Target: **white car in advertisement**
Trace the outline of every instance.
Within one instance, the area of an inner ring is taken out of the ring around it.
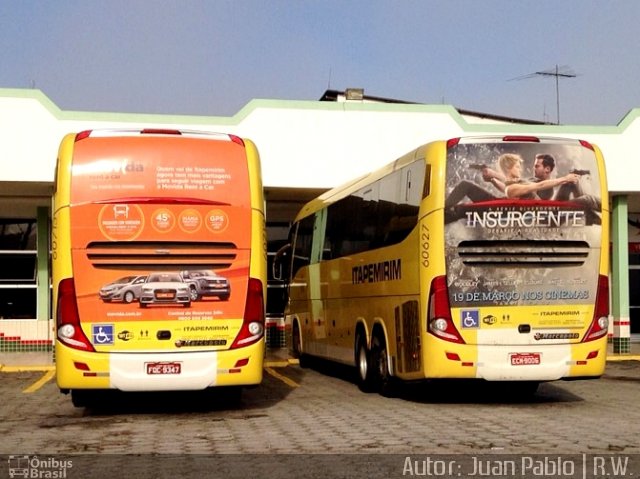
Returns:
[[[186,307],[191,307],[191,297],[189,287],[183,280],[180,274],[176,272],[163,272],[159,273],[151,273],[143,286],[139,300],[140,307],[144,308],[150,305],[180,304]]]

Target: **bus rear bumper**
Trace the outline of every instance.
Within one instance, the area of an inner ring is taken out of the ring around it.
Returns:
[[[463,345],[441,342],[435,355],[436,359],[426,365],[425,374],[426,378],[473,378],[491,381],[547,381],[576,378],[595,378],[603,375],[606,362],[606,337],[599,340],[585,343],[563,344],[497,345]]]
[[[226,351],[153,352],[93,353],[72,350],[66,347],[57,345],[56,356],[57,384],[61,390],[84,389],[117,389],[123,391],[146,391],[201,390],[209,387],[222,386],[247,386],[261,384],[263,372],[264,341],[244,348]]]

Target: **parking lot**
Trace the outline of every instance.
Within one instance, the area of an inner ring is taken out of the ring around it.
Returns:
[[[267,361],[263,385],[245,391],[239,404],[213,393],[160,393],[111,395],[98,407],[83,409],[73,408],[69,397],[58,393],[51,371],[35,370],[1,372],[1,396],[0,453],[6,455],[109,455],[188,455],[243,454],[253,455],[324,454],[392,455],[425,454],[507,455],[512,454],[593,454],[640,455],[640,361],[610,361],[604,378],[593,381],[557,382],[542,384],[535,395],[526,399],[509,397],[508,391],[487,390],[468,383],[436,383],[403,387],[395,399],[362,393],[354,383],[352,369],[320,362],[303,369],[292,360]]]

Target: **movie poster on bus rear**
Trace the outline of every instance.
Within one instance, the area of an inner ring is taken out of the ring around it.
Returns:
[[[599,269],[602,222],[601,182],[593,149],[577,141],[507,142],[462,142],[448,151],[447,162],[445,213],[446,262],[452,306],[471,307],[494,305],[588,304],[593,302],[597,286],[594,272]]]

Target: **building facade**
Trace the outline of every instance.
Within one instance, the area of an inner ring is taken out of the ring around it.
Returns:
[[[369,101],[363,95],[331,97],[329,101],[252,100],[233,117],[213,117],[77,112],[61,110],[38,90],[0,89],[0,352],[50,350],[53,342],[51,291],[49,266],[51,202],[56,156],[60,140],[66,133],[92,129],[134,129],[156,127],[224,132],[250,138],[257,144],[261,156],[267,208],[269,250],[274,251],[285,240],[288,226],[301,205],[321,192],[383,165],[424,143],[460,136],[522,134],[579,138],[599,145],[605,157],[612,210],[611,332],[616,353],[629,351],[630,332],[640,334],[640,295],[633,293],[640,288],[640,181],[640,163],[634,160],[640,153],[640,109],[634,109],[616,126],[580,126],[525,123],[495,116],[461,111],[446,105],[422,105],[397,102]],[[270,291],[271,311],[278,311],[281,297],[275,284]]]

